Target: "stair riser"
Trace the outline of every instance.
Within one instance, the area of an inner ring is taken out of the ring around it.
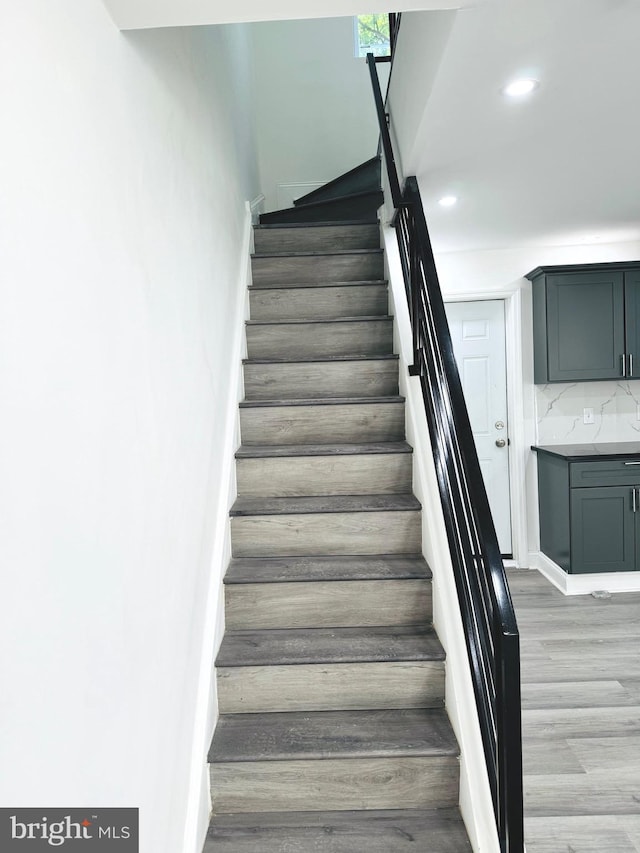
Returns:
[[[364,225],[320,226],[289,228],[258,229],[254,230],[254,244],[256,253],[322,251],[378,248],[381,244],[378,224]]]
[[[406,453],[338,456],[283,457],[272,458],[238,459],[236,465],[238,495],[242,497],[347,495],[392,494],[407,493],[411,491],[412,471],[412,455]]]
[[[362,281],[382,279],[384,275],[383,255],[379,250],[360,254],[329,255],[323,254],[303,256],[260,256],[252,258],[252,280],[254,285],[293,282]]]
[[[417,511],[405,511],[383,512],[373,511],[369,512],[347,512],[235,517],[231,522],[232,553],[235,557],[268,556],[328,555],[413,554],[419,552],[421,535],[421,513]]]
[[[316,362],[253,364],[245,364],[244,369],[245,396],[247,400],[269,400],[333,397],[393,396],[398,394],[398,364],[395,359],[375,360],[368,361]]]
[[[421,661],[399,662],[385,662],[267,666],[227,667],[217,669],[219,713],[234,713],[376,709],[421,708],[441,706],[444,698],[444,666],[442,662]]]
[[[252,320],[261,321],[296,319],[330,319],[344,317],[371,316],[383,316],[388,314],[388,300],[387,287],[384,283],[327,287],[250,289],[250,315]]]
[[[404,403],[393,403],[275,406],[240,408],[241,439],[245,445],[296,445],[310,443],[318,444],[399,441],[404,440]]]
[[[384,355],[392,353],[393,345],[392,320],[385,318],[379,320],[341,321],[337,322],[254,325],[248,325],[246,330],[248,357],[253,358],[290,358],[325,357],[351,355]]]
[[[414,808],[442,808],[457,805],[459,786],[459,761],[452,757],[381,757],[370,759],[327,759],[321,760],[222,762],[211,765],[211,786],[213,793],[213,811],[217,813],[340,810]]]
[[[422,626],[431,622],[432,606],[432,588],[430,580],[405,579],[399,580],[355,581],[310,581],[263,584],[226,584],[225,589],[225,616],[227,630],[386,626]]]

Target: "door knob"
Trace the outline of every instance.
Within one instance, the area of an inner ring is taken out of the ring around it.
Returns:
[[[506,447],[506,443],[507,443],[505,439],[498,439],[495,441],[495,445],[500,448]]]

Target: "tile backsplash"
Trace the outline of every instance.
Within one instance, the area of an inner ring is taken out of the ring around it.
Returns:
[[[537,443],[541,445],[564,443],[598,443],[610,441],[640,441],[640,381],[621,381],[612,381],[550,384],[535,386],[537,433]],[[593,408],[594,424],[583,424],[583,408]]]

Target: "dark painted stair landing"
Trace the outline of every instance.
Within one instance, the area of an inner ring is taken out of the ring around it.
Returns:
[[[412,493],[412,450],[404,438],[404,399],[398,396],[398,363],[394,353],[377,223],[333,223],[257,227],[245,365],[245,399],[240,408],[242,445],[237,454],[238,498],[231,512],[232,560],[225,579],[226,631],[216,663],[220,716],[210,751],[213,815],[204,853],[469,853],[470,848],[457,807],[459,792],[458,747],[444,709],[444,652],[431,626],[431,574],[421,555],[421,506]],[[295,208],[338,203],[331,196],[340,186],[340,179]],[[373,160],[355,179],[361,183],[377,173]]]
[[[377,218],[377,211],[384,201],[381,185],[381,162],[379,157],[375,157],[296,200],[292,208],[265,213],[260,216],[260,225],[267,225],[302,223],[328,223],[333,221],[354,223],[360,221],[375,222]]]

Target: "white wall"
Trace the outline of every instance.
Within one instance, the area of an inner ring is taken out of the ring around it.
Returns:
[[[446,11],[430,12],[421,11],[403,13],[389,92],[389,102],[391,106],[391,128],[399,173],[405,176],[415,175],[426,147],[428,151],[429,129],[426,125],[426,114],[431,92],[436,80],[439,67],[456,19],[457,11]]]
[[[296,197],[358,165],[376,154],[379,133],[368,69],[364,59],[355,58],[353,17],[303,21],[284,21],[255,24],[251,26],[255,55],[255,87],[257,132],[261,182],[268,210],[278,209],[279,199],[284,199],[290,184],[308,184],[292,194]],[[378,68],[385,86],[389,65],[379,63]]]
[[[140,806],[142,853],[183,852],[189,783],[198,775],[190,817],[203,829],[204,719],[213,713],[200,705],[200,745],[193,740],[197,695],[209,694],[200,677],[211,672],[214,637],[204,613],[217,607],[230,464],[224,457],[234,439],[238,344],[248,247],[244,200],[257,194],[247,113],[248,79],[235,82],[233,67],[248,57],[242,33],[236,30],[163,31],[121,35],[99,0],[25,0],[3,6],[0,39],[2,122],[0,152],[0,381],[1,655],[0,800],[3,806]],[[202,769],[191,767],[199,748]]]

